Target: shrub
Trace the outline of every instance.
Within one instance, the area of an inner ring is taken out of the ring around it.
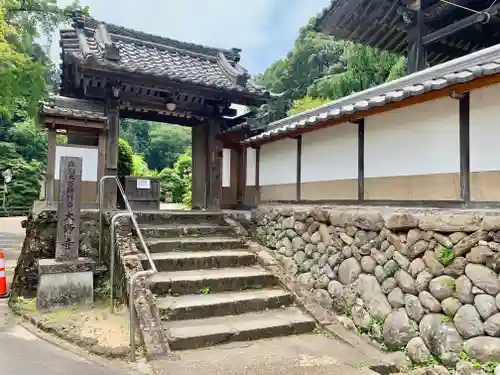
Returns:
[[[133,151],[130,145],[124,139],[120,138],[118,146],[118,176],[121,177],[130,176],[133,171]]]

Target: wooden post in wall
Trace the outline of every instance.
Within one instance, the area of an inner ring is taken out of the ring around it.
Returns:
[[[365,126],[364,118],[357,121],[358,127],[358,190],[358,201],[363,203],[365,194],[364,193],[364,180],[365,182],[364,174],[365,176],[364,169],[364,145],[365,135],[364,137],[365,130]]]
[[[255,161],[255,186],[256,192],[255,203],[256,205],[260,204],[261,199],[260,182],[260,147],[256,148],[255,156],[256,160]]]
[[[48,153],[47,168],[45,186],[45,201],[49,203],[54,201],[54,187],[55,173],[56,155],[57,137],[57,133],[55,128],[48,128]]]
[[[301,184],[302,165],[301,167],[302,161],[302,135],[298,135],[296,139],[297,139],[297,153],[296,158],[297,156],[296,165],[297,163],[296,172],[296,201],[300,201],[301,199],[301,188],[302,182]]]
[[[237,188],[237,197],[236,202],[238,206],[244,205],[246,201],[246,187],[247,165],[247,149],[240,146],[238,150],[238,166],[237,171],[238,175]]]
[[[469,93],[463,93],[459,99],[459,116],[460,162],[460,199],[464,204],[468,204],[470,201],[470,98]]]
[[[223,149],[222,142],[218,138],[221,129],[222,117],[216,116],[213,118],[209,119],[208,125],[207,142],[207,146],[209,158],[208,159],[207,188],[208,192],[207,197],[207,210],[217,211],[221,209],[222,185],[222,165]]]

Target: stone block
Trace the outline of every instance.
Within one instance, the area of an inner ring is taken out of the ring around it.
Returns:
[[[58,261],[54,259],[43,259],[39,260],[39,274],[40,276],[37,291],[37,310],[43,310],[65,308],[77,305],[90,305],[94,300],[93,274],[95,269],[95,264],[92,260],[84,258],[80,258],[74,261]]]

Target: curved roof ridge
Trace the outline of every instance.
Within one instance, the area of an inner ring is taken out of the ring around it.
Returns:
[[[103,23],[106,27],[109,34],[113,34],[142,40],[173,47],[178,49],[196,52],[202,54],[213,55],[215,58],[221,51],[229,59],[234,59],[240,56],[241,49],[234,48],[232,49],[224,49],[193,43],[185,42],[133,29],[98,20],[88,16],[85,20],[85,26],[92,29],[97,29],[99,23]]]

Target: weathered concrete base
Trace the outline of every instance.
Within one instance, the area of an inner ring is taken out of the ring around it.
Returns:
[[[87,305],[93,303],[94,299],[93,274],[95,263],[89,259],[81,258],[75,261],[67,261],[63,262],[52,259],[41,259],[39,262],[39,269],[40,277],[37,292],[37,310],[44,310],[70,307],[74,305]]]

